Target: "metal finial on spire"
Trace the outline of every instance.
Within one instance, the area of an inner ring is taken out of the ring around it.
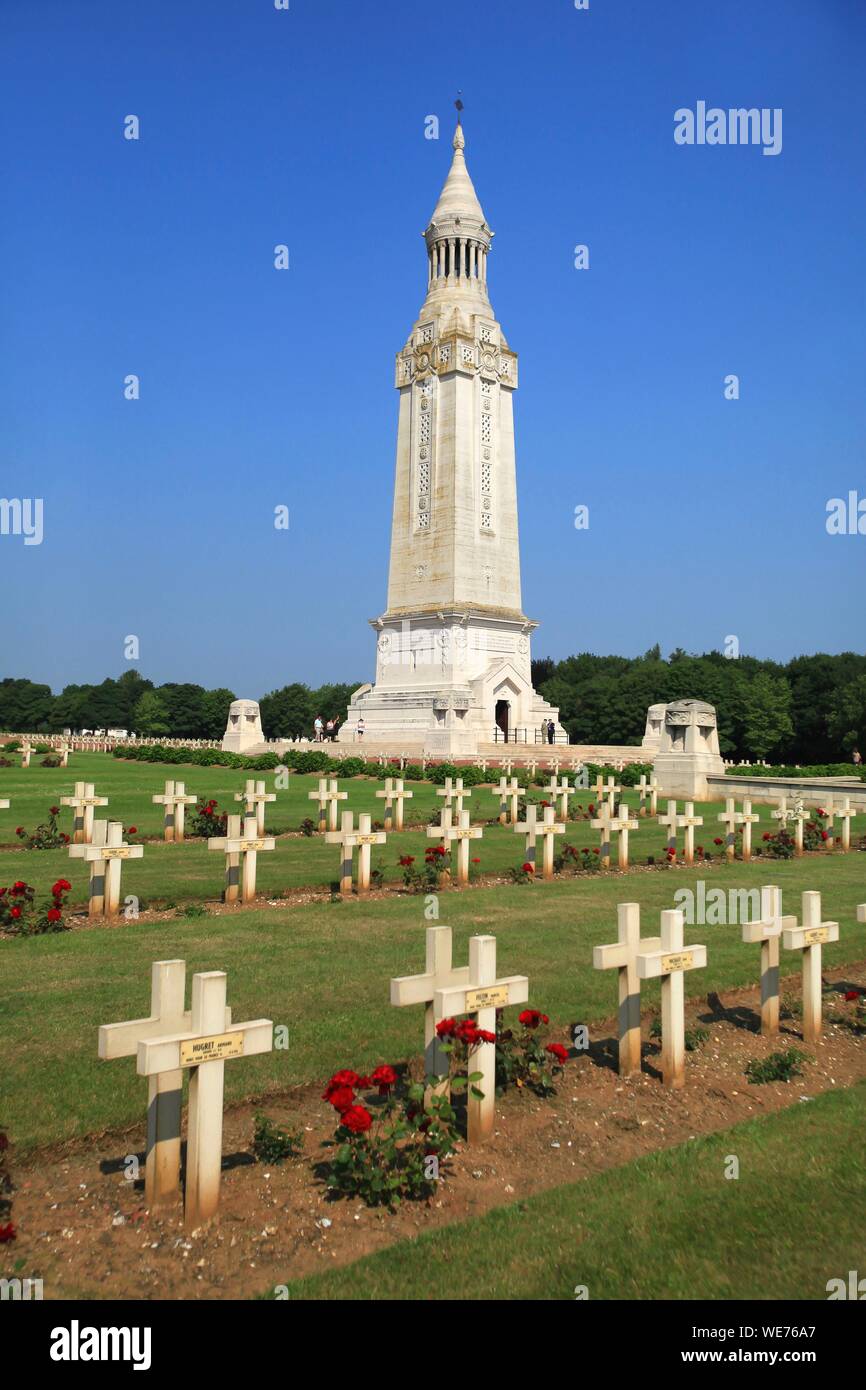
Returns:
[[[462,93],[461,89],[458,89],[458,94],[454,104],[458,113],[458,123],[461,123],[461,114],[464,108],[464,104],[462,100]]]

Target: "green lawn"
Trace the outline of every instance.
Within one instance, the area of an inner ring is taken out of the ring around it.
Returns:
[[[840,1092],[823,1094],[812,1102],[743,1123],[727,1131],[652,1154],[621,1167],[496,1210],[479,1218],[423,1235],[339,1269],[289,1283],[291,1299],[349,1299],[365,1301],[417,1299],[569,1300],[581,1284],[591,1299],[825,1300],[827,1281],[863,1267],[862,1221],[866,1196],[866,1082]],[[723,1177],[728,1154],[738,1156],[741,1174],[736,1181]]]
[[[205,800],[215,796],[223,808],[240,809],[233,797],[243,786],[247,774],[220,768],[172,768],[119,761],[103,754],[76,754],[69,769],[42,769],[35,760],[30,769],[0,769],[0,795],[11,798],[11,808],[0,812],[0,845],[16,846],[15,826],[32,829],[51,805],[72,792],[75,780],[91,780],[110,803],[101,813],[137,828],[139,836],[160,835],[162,808],[152,804],[150,795],[163,789],[166,772],[185,780],[188,792]],[[126,863],[123,873],[124,894],[135,894],[142,907],[218,898],[222,889],[224,859],[200,840],[187,840],[182,846],[147,843],[143,859]],[[262,893],[275,896],[284,888],[331,885],[339,876],[339,849],[318,836],[280,838],[274,851],[258,855],[257,886]],[[14,847],[0,851],[0,886],[24,878],[41,893],[60,875],[72,882],[71,905],[84,906],[87,900],[87,868],[82,860],[70,859],[66,850],[34,852]],[[297,829],[303,819],[318,810],[307,794],[317,786],[318,777],[292,775],[289,785],[266,810],[267,830],[278,835]],[[484,827],[484,838],[472,844],[472,856],[480,858],[479,872],[503,872],[525,861],[524,838],[496,824]],[[399,855],[413,855],[420,864],[429,841],[423,828],[390,835],[385,846],[374,848],[373,863],[390,883],[400,880]],[[648,856],[662,856],[666,842],[666,830],[647,817],[629,839],[632,863],[645,863]],[[358,777],[340,783],[349,796],[343,807],[382,818],[382,802],[374,796],[381,782]],[[407,817],[425,823],[442,802],[430,783],[412,783],[413,799],[407,806]],[[695,840],[718,858],[714,838],[725,834],[717,819],[721,806],[713,803],[695,808],[705,818]],[[498,798],[488,787],[478,787],[469,801],[473,821],[493,819],[498,812]],[[599,835],[586,821],[569,823],[566,834],[558,839],[579,848],[597,846]],[[764,806],[761,825],[754,827],[754,843],[759,846],[762,831],[778,828]],[[852,821],[852,835],[866,833],[866,815]],[[72,812],[64,808],[60,825],[70,832]],[[577,793],[572,804],[589,805],[590,792]],[[639,799],[632,791],[625,799],[635,808]],[[268,790],[274,790],[273,773],[264,777]]]
[[[289,1049],[226,1068],[229,1100],[322,1079],[341,1064],[362,1068],[420,1053],[422,1036],[421,1010],[388,1007],[388,978],[424,968],[424,898],[395,895],[385,899],[244,910],[232,915],[123,924],[114,929],[87,928],[67,934],[1,941],[3,987],[0,1013],[4,1050],[0,1115],[16,1143],[25,1147],[138,1122],[143,1119],[146,1093],[132,1059],[100,1064],[95,1053],[97,1025],[147,1013],[151,962],[157,959],[185,957],[190,970],[226,969],[229,976],[229,1000],[238,1019],[266,1016],[288,1027]],[[532,1002],[548,1012],[556,1025],[599,1020],[615,1013],[616,985],[610,973],[591,970],[592,945],[616,939],[616,903],[629,899],[642,903],[644,934],[657,931],[659,910],[674,906],[673,893],[711,874],[698,869],[561,879],[548,884],[446,892],[440,896],[441,919],[454,927],[456,962],[466,959],[468,935],[487,932],[497,935],[500,972],[529,974]],[[782,885],[787,910],[798,910],[800,890],[821,889],[825,915],[841,922],[841,942],[824,949],[828,965],[864,960],[866,929],[855,921],[855,904],[866,899],[863,855],[850,855],[714,869],[711,881],[740,888],[772,881]],[[687,989],[695,998],[715,989],[755,983],[758,975],[758,948],[742,945],[739,925],[686,928],[686,941],[705,941],[709,949],[708,969],[687,975]],[[310,852],[308,840],[282,844],[285,858]],[[649,984],[643,993],[647,1006],[657,1001],[657,985]]]

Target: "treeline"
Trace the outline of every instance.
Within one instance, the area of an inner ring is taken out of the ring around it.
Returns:
[[[23,679],[7,678],[0,681],[0,730],[55,734],[64,730],[121,728],[144,737],[220,739],[225,731],[229,706],[236,694],[227,688],[209,689],[190,683],[169,683],[158,686],[132,669],[116,679],[108,678],[96,685],[68,685],[55,696],[49,686]],[[268,694],[260,700],[264,732],[268,738],[312,735],[314,718],[320,713],[324,722],[334,717],[344,720],[349,698],[360,682],[352,684],[330,684],[314,689],[295,683]]]
[[[848,762],[855,747],[866,756],[866,656],[855,654],[800,656],[785,664],[744,656],[732,660],[719,651],[697,656],[676,649],[664,660],[657,645],[638,659],[582,654],[557,662],[546,658],[532,662],[533,684],[558,710],[573,743],[638,744],[643,735],[648,705],[688,697],[706,700],[717,708],[722,756],[804,764]],[[95,685],[71,685],[55,696],[49,686],[11,677],[0,681],[0,730],[39,732],[120,727],[144,737],[222,738],[233,691],[226,689],[208,690],[196,684],[156,684],[129,670],[121,676]],[[263,728],[267,738],[311,736],[315,718],[343,720],[357,681],[312,687],[293,682],[260,698]]]
[[[866,757],[866,656],[855,654],[800,656],[785,664],[744,656],[732,659],[717,651],[698,656],[676,649],[664,660],[657,645],[637,659],[582,654],[557,662],[547,658],[532,662],[533,684],[556,707],[573,743],[636,744],[643,736],[648,705],[687,697],[706,700],[717,708],[721,754],[729,759],[748,758],[800,764],[849,761],[855,747]]]

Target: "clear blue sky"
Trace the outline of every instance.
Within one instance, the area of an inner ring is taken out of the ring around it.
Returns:
[[[448,168],[455,89],[464,90],[468,165],[496,238],[489,279],[493,307],[521,361],[516,407],[524,609],[541,622],[533,654],[716,648],[733,632],[747,652],[784,659],[801,651],[863,649],[866,536],[827,536],[826,500],[866,488],[864,325],[866,10],[861,0],[592,1],[587,13],[562,0],[419,6],[400,0],[293,0],[287,13],[268,0],[3,0],[4,211],[0,227],[2,495],[44,498],[43,545],[0,536],[5,675],[26,675],[59,686],[123,672],[123,636],[140,636],[140,671],[156,680],[193,680],[254,696],[290,681],[371,678],[375,643],[366,620],[384,610],[396,425],[393,361],[423,301],[426,266],[421,236]],[[678,147],[673,139],[675,109],[708,105],[783,108],[783,152],[769,158],[757,147]],[[272,528],[273,508],[283,502],[292,512],[288,534]],[[590,245],[591,270],[573,269],[574,244]],[[141,375],[141,400],[123,400],[126,374]],[[288,243],[292,269],[273,269],[273,246]],[[740,401],[723,399],[725,374],[740,375]],[[590,505],[590,530],[573,529],[574,506]],[[141,118],[140,141],[122,138],[127,114]],[[439,142],[423,138],[427,114],[443,121]]]

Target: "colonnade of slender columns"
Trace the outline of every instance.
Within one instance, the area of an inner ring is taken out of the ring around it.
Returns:
[[[449,238],[435,243],[429,253],[429,282],[444,278],[477,279],[485,284],[487,276],[487,252],[482,244],[466,238]]]

